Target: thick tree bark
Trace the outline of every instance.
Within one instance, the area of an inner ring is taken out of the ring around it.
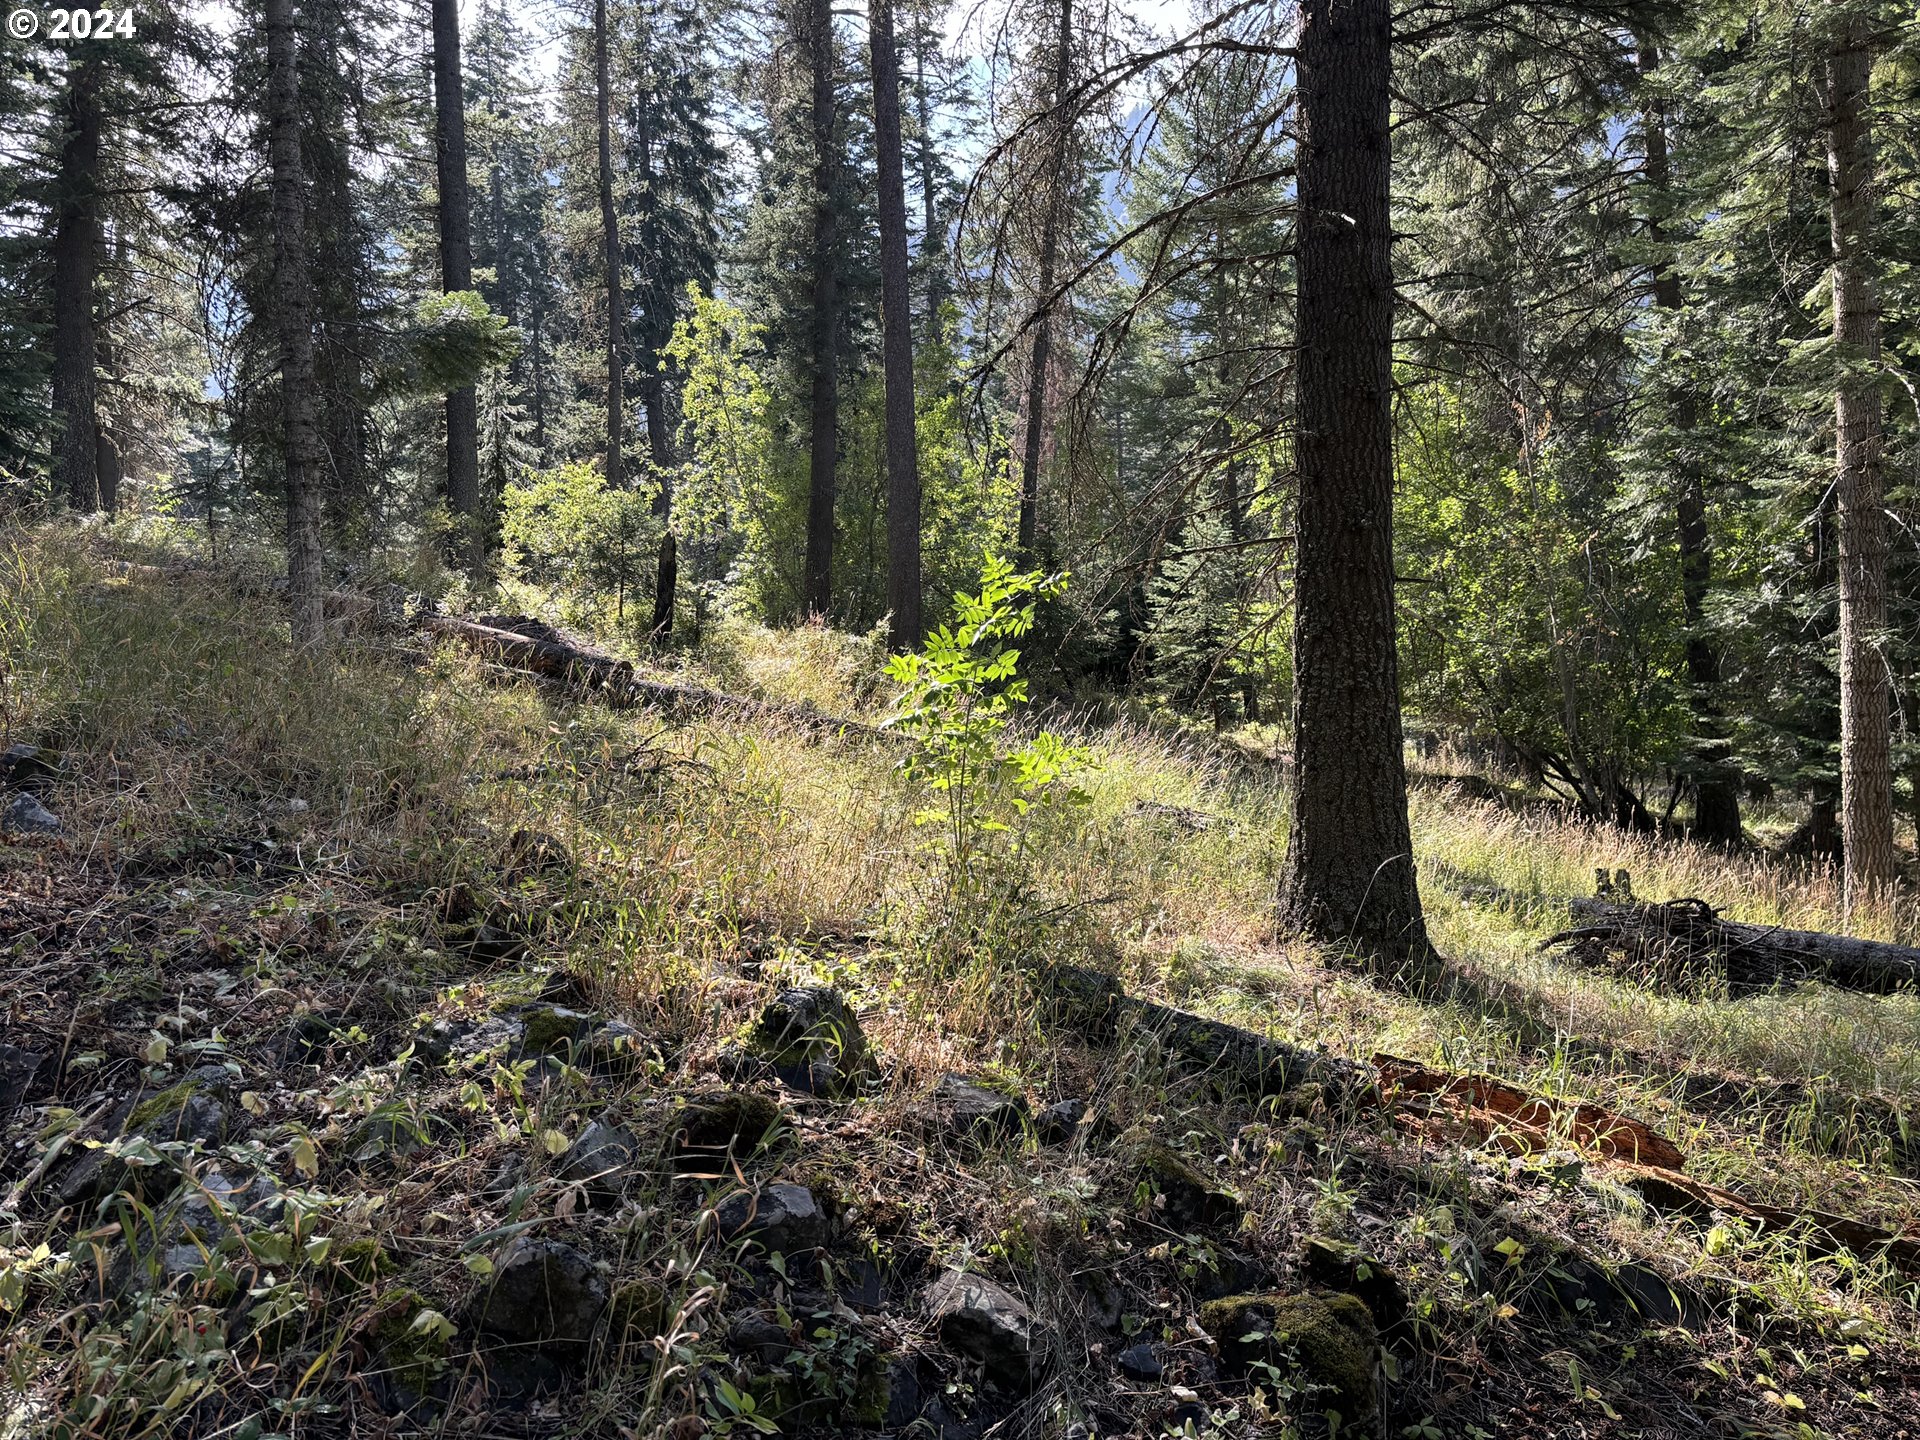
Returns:
[[[279,344],[287,530],[288,586],[292,639],[297,645],[318,644],[324,639],[319,446],[314,407],[313,299],[307,256],[305,181],[301,150],[299,91],[292,0],[266,0],[266,32],[269,66],[268,92],[273,219],[274,291]]]
[[[1737,845],[1744,839],[1739,803],[1728,762],[1732,751],[1724,738],[1725,721],[1719,702],[1720,662],[1706,630],[1705,603],[1711,584],[1711,554],[1704,486],[1698,464],[1692,455],[1683,453],[1674,476],[1674,499],[1686,636],[1685,657],[1697,730],[1702,738],[1694,782],[1696,809],[1693,837],[1712,844]],[[1671,173],[1665,107],[1655,103],[1642,116],[1646,179],[1653,196],[1647,223],[1649,236],[1658,246],[1665,241],[1664,214],[1671,201]],[[1677,314],[1685,304],[1680,277],[1663,252],[1653,273],[1653,298],[1658,307]],[[1670,421],[1687,447],[1697,419],[1697,396],[1684,381],[1673,388]],[[1646,37],[1637,37],[1638,63],[1643,76],[1658,68],[1659,58],[1656,47]]]
[[[470,213],[458,0],[431,0],[435,92],[439,238],[443,292],[472,290]],[[446,491],[449,505],[461,525],[460,548],[468,570],[477,577],[484,572],[487,527],[480,490],[476,396],[473,386],[449,392],[446,399]]]
[[[1840,574],[1841,814],[1845,845],[1844,902],[1848,913],[1892,882],[1895,872],[1888,674],[1881,647],[1888,620],[1887,573],[1888,544],[1882,464],[1882,413],[1875,373],[1880,355],[1880,311],[1872,269],[1872,143],[1868,113],[1871,54],[1864,15],[1843,16],[1827,63],[1833,334],[1841,368],[1836,389],[1836,486]]]
[[[1067,169],[1072,126],[1066,102],[1071,81],[1072,0],[1062,0],[1056,31],[1051,81],[1052,107],[1052,142],[1040,240],[1037,303],[1040,308],[1035,320],[1029,361],[1016,538],[1017,549],[1024,561],[1035,561],[1040,469],[1046,420],[1046,404],[1052,344],[1052,295],[1056,282],[1061,233],[1067,209]]]
[[[1397,667],[1393,584],[1392,323],[1389,118],[1390,0],[1305,0],[1299,52],[1299,247],[1294,764],[1288,845],[1279,894],[1282,922],[1294,931],[1353,946],[1387,962],[1428,955],[1410,840]]]
[[[838,447],[837,340],[838,329],[837,218],[836,210],[838,166],[835,148],[835,63],[830,0],[799,0],[805,4],[806,44],[812,76],[812,130],[815,170],[811,350],[812,367],[810,477],[804,569],[803,610],[808,616],[825,617],[830,610]]]
[[[71,48],[62,113],[63,134],[56,182],[56,214],[53,241],[53,411],[61,429],[54,450],[57,485],[73,509],[87,514],[102,509],[97,464],[97,424],[95,292],[100,249],[99,191],[103,120],[100,97],[101,65],[82,44]]]
[[[607,320],[606,360],[607,376],[605,431],[606,455],[604,472],[610,489],[624,488],[624,388],[623,363],[626,316],[621,284],[620,239],[614,203],[610,104],[610,42],[607,0],[594,0],[593,37],[596,81],[596,115],[598,158],[598,196],[601,222]]]
[[[921,485],[917,465],[912,332],[897,53],[895,46],[892,0],[870,0],[869,8],[882,283],[885,443],[887,479],[887,505],[889,640],[895,651],[917,649],[923,636],[921,608]]]

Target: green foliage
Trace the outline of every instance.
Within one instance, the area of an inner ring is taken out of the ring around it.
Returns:
[[[479,293],[471,290],[428,295],[416,304],[411,325],[401,334],[398,353],[383,379],[386,387],[393,392],[429,395],[476,385],[487,370],[511,362],[519,352],[519,342],[505,319],[492,311]]]
[[[933,802],[916,814],[915,824],[938,831],[934,846],[944,878],[944,899],[950,920],[973,925],[999,917],[1022,891],[1024,847],[1036,809],[1083,798],[1069,782],[1073,772],[1089,763],[1089,753],[1045,730],[1016,745],[1008,734],[1016,708],[1027,701],[1027,682],[1018,675],[1021,651],[1008,643],[1033,630],[1037,600],[1057,598],[1065,590],[1066,576],[1016,572],[1010,562],[996,556],[988,561],[977,593],[956,596],[954,619],[932,631],[921,654],[901,654],[888,663],[888,674],[903,687],[896,716],[888,722],[916,742],[904,769],[930,791]]]
[[[639,590],[652,574],[660,528],[644,492],[610,489],[601,471],[589,464],[570,464],[537,474],[527,484],[510,489],[503,497],[502,532],[508,563],[523,578],[558,589],[584,608],[596,609],[612,598],[615,622],[624,619],[628,593]]]

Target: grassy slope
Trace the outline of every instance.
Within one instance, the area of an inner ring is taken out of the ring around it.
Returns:
[[[54,799],[68,836],[0,848],[0,930],[10,1031],[63,1054],[66,1073],[14,1121],[7,1187],[71,1115],[207,1057],[232,1057],[254,1088],[256,1158],[301,1186],[335,1253],[375,1236],[398,1261],[395,1274],[348,1286],[326,1254],[274,1280],[302,1297],[299,1387],[281,1354],[239,1340],[211,1361],[167,1326],[214,1312],[204,1295],[175,1299],[146,1327],[87,1307],[83,1218],[31,1203],[0,1219],[0,1245],[27,1285],[8,1315],[7,1358],[19,1383],[51,1408],[101,1395],[92,1434],[134,1434],[170,1393],[177,1412],[234,1419],[248,1390],[300,1397],[267,1427],[357,1428],[354,1379],[385,1316],[414,1293],[456,1319],[475,1284],[458,1243],[502,1222],[474,1194],[503,1157],[532,1156],[609,1104],[630,1117],[711,1079],[714,1053],[780,978],[829,978],[852,990],[891,1070],[889,1094],[842,1111],[797,1105],[791,1173],[833,1193],[875,1251],[943,1260],[969,1255],[1030,1295],[1066,1357],[1060,1404],[1114,1408],[1150,1432],[1170,1402],[1113,1383],[1110,1339],[1089,1329],[1070,1273],[1096,1263],[1121,1276],[1136,1333],[1188,1343],[1194,1277],[1212,1243],[1155,1227],[1111,1153],[955,1155],[915,1138],[913,1108],[944,1069],[985,1074],[1037,1098],[1091,1097],[1122,1136],[1154,1134],[1217,1170],[1248,1202],[1240,1246],[1285,1277],[1298,1236],[1317,1229],[1359,1239],[1401,1275],[1432,1326],[1386,1388],[1389,1434],[1794,1432],[1878,1433],[1920,1423],[1910,1289],[1880,1266],[1807,1256],[1792,1242],[1660,1219],[1577,1167],[1414,1146],[1353,1117],[1290,1118],[1218,1101],[1140,1056],[1089,1052],[1024,1006],[1007,963],[1029,947],[1117,970],[1134,989],[1358,1059],[1385,1048],[1635,1113],[1680,1142],[1696,1176],[1901,1227],[1920,1224],[1910,1124],[1920,1097],[1920,1002],[1807,988],[1751,1000],[1665,996],[1540,955],[1552,909],[1460,902],[1462,881],[1547,897],[1586,890],[1595,865],[1629,868],[1642,895],[1702,895],[1738,918],[1833,928],[1832,877],[1622,836],[1421,787],[1413,815],[1434,935],[1464,979],[1448,998],[1413,1000],[1267,931],[1267,892],[1283,846],[1284,801],[1271,768],[1207,741],[1126,723],[1093,733],[1087,803],[1042,822],[1030,856],[1047,924],[1004,927],[962,965],[925,926],[939,893],[893,752],[764,727],[618,715],[489,678],[466,656],[368,640],[316,659],[287,658],[262,607],[200,585],[118,581],[44,537],[0,557],[7,736],[57,740],[78,766]],[[507,1067],[400,1084],[391,1057],[420,1016],[477,1013],[529,984],[519,967],[481,967],[448,948],[449,925],[492,903],[532,925],[540,953],[585,976],[596,1005],[634,1018],[661,1058],[637,1081],[528,1089]],[[666,1184],[617,1217],[561,1216],[687,1301],[688,1334],[746,1283],[682,1191]],[[824,634],[732,633],[700,662],[704,679],[848,712],[878,713],[871,649]],[[1530,1299],[1544,1268],[1574,1255],[1643,1263],[1714,1302],[1689,1329],[1644,1336],[1619,1318],[1570,1331]],[[582,1430],[703,1410],[715,1430],[728,1423],[687,1379],[715,1343],[710,1332],[634,1357],[562,1407]],[[358,1125],[397,1096],[459,1137],[373,1175],[347,1159]],[[527,826],[559,836],[580,864],[564,881],[516,873],[507,837]],[[311,1066],[281,1063],[284,1036],[309,1012],[352,1022]],[[1221,821],[1199,830],[1157,807],[1186,807]]]

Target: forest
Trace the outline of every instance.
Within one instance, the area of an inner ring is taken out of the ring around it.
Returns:
[[[0,85],[0,1440],[563,1435],[648,1440],[767,1435],[955,1440],[1900,1436],[1920,1429],[1920,9],[1886,0],[560,0],[158,0],[88,11],[10,0]]]

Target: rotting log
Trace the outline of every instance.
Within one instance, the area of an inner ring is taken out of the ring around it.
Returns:
[[[1779,983],[1819,980],[1839,988],[1875,994],[1890,993],[1920,984],[1920,949],[1844,936],[1724,921],[1702,900],[1686,899],[1660,903],[1624,903],[1605,897],[1568,901],[1574,927],[1551,936],[1541,946],[1569,945],[1577,950],[1616,949],[1664,969],[1687,965],[1711,965],[1724,971],[1729,987],[1738,994],[1767,989]]]
[[[1588,1102],[1554,1099],[1515,1087],[1483,1074],[1460,1074],[1438,1070],[1383,1053],[1373,1058],[1384,1094],[1395,1104],[1408,1097],[1425,1097],[1424,1106],[1437,1102],[1461,1110],[1468,1123],[1485,1137],[1522,1152],[1533,1152],[1558,1144],[1571,1144],[1602,1156],[1677,1170],[1685,1164],[1679,1147],[1640,1122]]]

